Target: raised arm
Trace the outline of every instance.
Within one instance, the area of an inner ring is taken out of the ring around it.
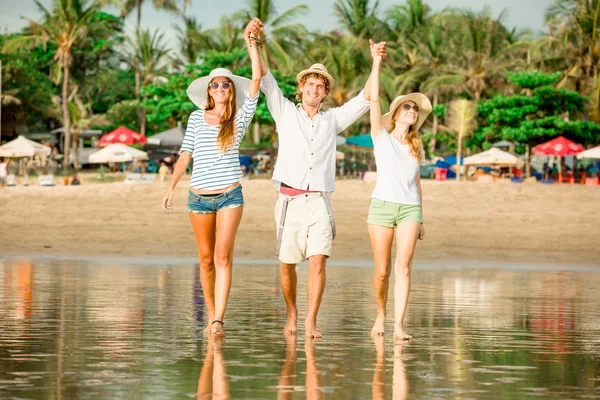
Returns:
[[[244,33],[244,37],[251,61],[252,69],[252,77],[249,96],[254,97],[259,92],[261,79],[266,73],[263,74],[262,68],[264,67],[264,63],[262,63],[262,59],[259,48],[260,43],[259,40],[259,35],[263,25],[261,21],[257,18],[254,18],[248,25]]]
[[[379,84],[381,64],[386,53],[385,42],[381,42],[376,44],[370,39],[370,47],[373,60],[372,68],[370,76],[365,87],[365,93],[368,92],[368,99],[370,102],[370,115],[371,133],[374,140],[382,131],[382,119],[381,108],[379,100]]]

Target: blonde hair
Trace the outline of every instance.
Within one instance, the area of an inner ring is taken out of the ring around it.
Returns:
[[[331,89],[329,84],[329,80],[317,73],[312,72],[305,75],[301,78],[300,82],[298,82],[297,90],[295,93],[295,97],[297,101],[301,101],[302,99],[302,93],[300,90],[300,86],[306,83],[306,82],[309,78],[313,78],[322,80],[324,83],[325,89],[325,93],[326,93],[325,97],[329,94]]]
[[[217,138],[217,142],[222,153],[225,153],[230,145],[232,146],[234,143],[235,132],[234,127],[235,111],[237,110],[235,84],[229,78],[225,77],[226,81],[231,84],[231,88],[229,90],[229,98],[225,107],[225,111],[221,117],[219,132]],[[215,108],[215,102],[210,92],[210,88],[207,86],[207,103],[205,109],[207,111]]]
[[[423,159],[422,148],[422,142],[420,138],[417,130],[416,123],[409,127],[408,131],[404,138],[404,142],[409,145],[409,154],[415,158],[419,163]],[[396,114],[401,112],[401,108],[403,104],[408,102],[408,101],[399,105],[394,114],[392,118],[393,123],[395,128],[396,118]],[[418,112],[417,114],[417,121],[418,119]]]

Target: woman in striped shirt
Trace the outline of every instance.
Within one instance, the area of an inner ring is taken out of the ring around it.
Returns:
[[[238,151],[243,136],[256,111],[261,77],[258,39],[250,35],[251,30],[247,28],[244,35],[252,65],[252,80],[233,75],[228,69],[217,68],[207,76],[196,80],[188,87],[187,94],[200,109],[191,114],[179,158],[176,164],[170,184],[163,198],[163,209],[172,209],[172,202],[175,187],[193,157],[193,167],[188,196],[189,215],[196,237],[200,262],[200,276],[209,318],[205,332],[224,336],[223,321],[231,284],[234,240],[242,216],[244,201],[239,180],[242,175]],[[256,19],[252,22],[262,28],[260,20]]]

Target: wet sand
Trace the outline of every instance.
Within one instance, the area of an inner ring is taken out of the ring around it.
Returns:
[[[598,398],[600,383],[600,276],[599,272],[473,270],[415,271],[405,326],[414,339],[410,344],[395,345],[392,338],[393,290],[388,301],[387,335],[374,340],[369,334],[376,313],[371,270],[362,268],[329,267],[328,282],[319,315],[319,327],[324,336],[322,340],[306,340],[302,335],[285,340],[282,331],[287,311],[274,266],[240,266],[234,275],[224,327],[228,336],[223,340],[211,340],[201,332],[208,322],[199,277],[199,268],[195,264],[151,266],[103,263],[0,261],[0,398],[110,399],[117,398],[170,399],[199,398],[268,399],[326,398],[331,399],[479,399]],[[299,329],[304,330],[308,268],[301,267],[298,276]]]
[[[600,265],[600,225],[598,221],[599,187],[561,185],[489,184],[466,182],[439,182],[423,180],[426,238],[417,245],[416,260],[460,260]],[[198,252],[186,209],[187,179],[183,179],[177,189],[173,212],[164,213],[159,205],[167,183],[127,185],[121,183],[91,184],[92,176],[83,175],[81,187],[15,187],[0,189],[0,255],[47,255],[133,257],[195,257]],[[368,262],[372,257],[366,224],[368,206],[374,183],[355,180],[337,181],[333,197],[338,233],[331,258],[337,262]],[[248,260],[274,259],[275,228],[273,208],[277,195],[268,179],[254,179],[243,182],[246,207],[236,242],[236,258]]]

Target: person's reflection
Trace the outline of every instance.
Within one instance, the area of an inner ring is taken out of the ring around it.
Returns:
[[[394,346],[394,353],[393,376],[393,400],[403,400],[408,398],[408,383],[406,374],[406,370],[402,358],[402,352],[404,344],[400,343],[396,343]]]
[[[286,356],[278,386],[278,399],[285,400],[294,398],[294,390],[296,375],[295,371],[296,361],[296,353],[297,335],[286,335]]]
[[[230,399],[229,384],[226,375],[226,371],[222,351],[222,347],[224,342],[224,338],[212,335],[208,337],[208,344],[206,356],[203,364],[198,382],[197,398],[201,398],[207,396],[212,396],[213,399]]]
[[[373,377],[372,386],[372,397],[374,400],[385,399],[387,398],[386,393],[386,370],[385,347],[385,336],[373,336],[373,337],[376,348],[377,354],[377,358]]]
[[[306,338],[305,344],[306,364],[306,399],[321,399],[324,397],[321,388],[319,372],[317,366],[315,351],[316,347],[316,340],[308,338]]]

